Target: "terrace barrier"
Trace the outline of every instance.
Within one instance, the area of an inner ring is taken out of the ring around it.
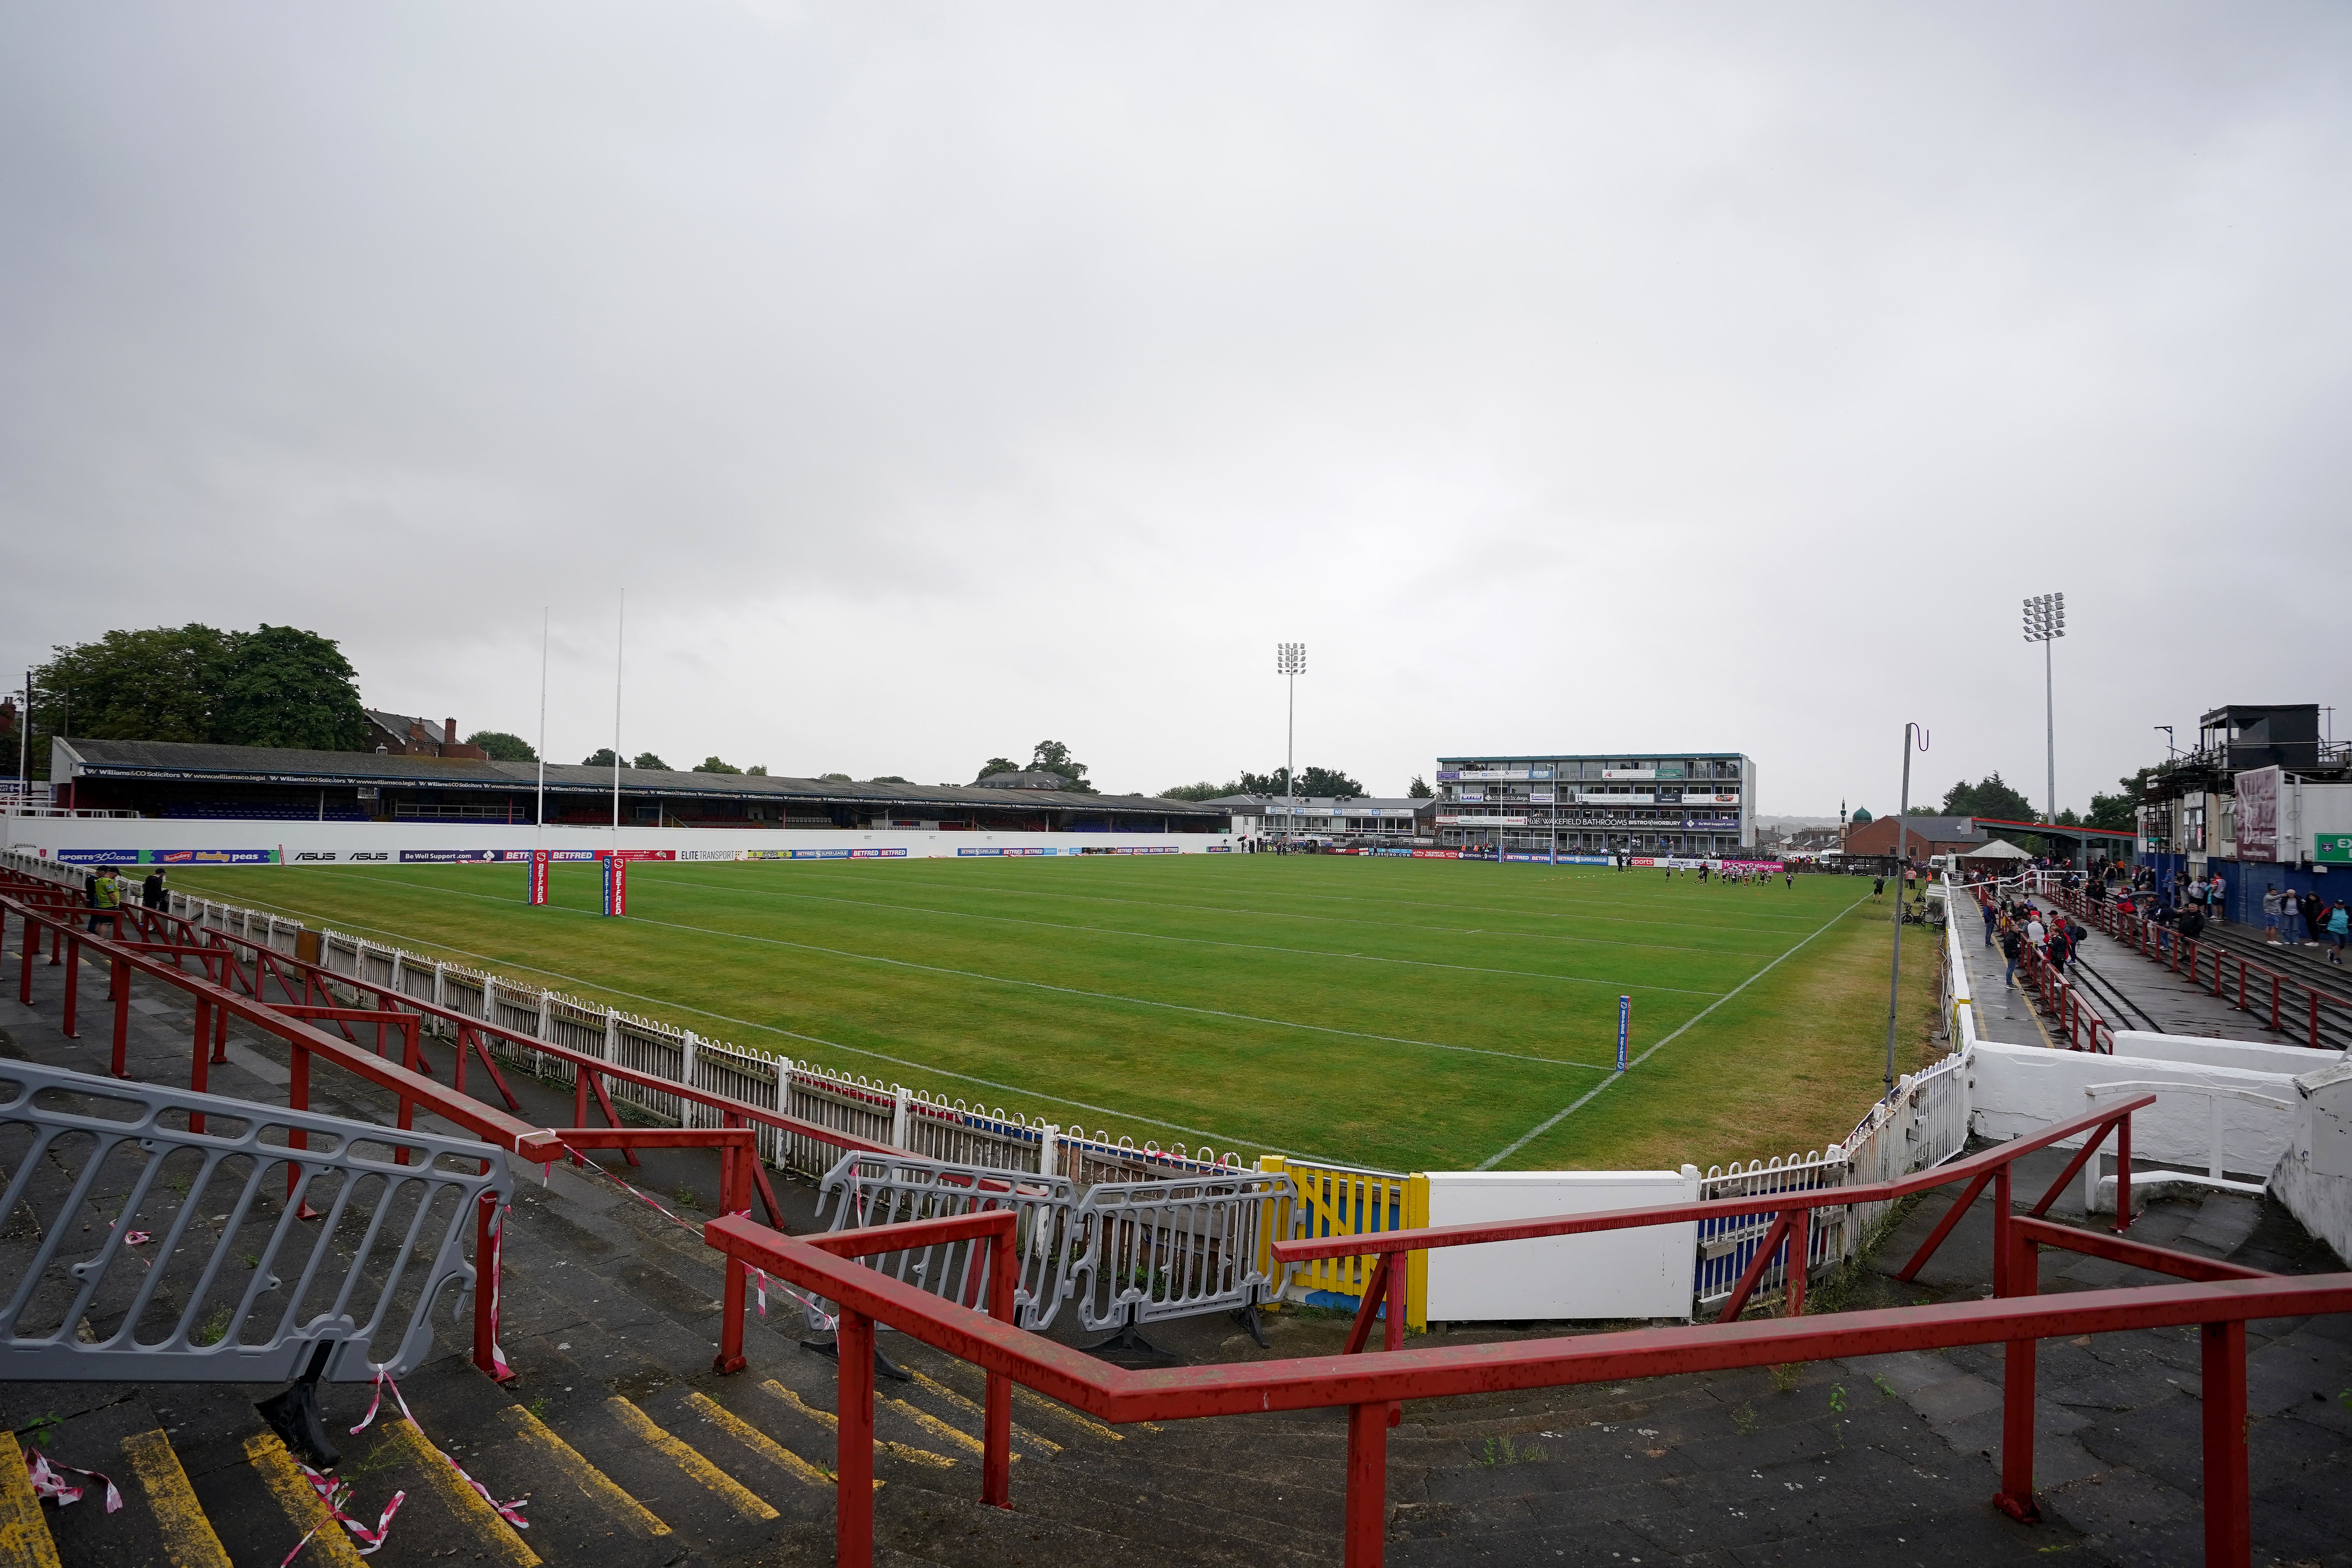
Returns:
[[[2244,1322],[2250,1319],[2352,1311],[2352,1273],[2306,1278],[2223,1278],[2202,1260],[2133,1247],[2133,1258],[2152,1258],[2198,1282],[2042,1297],[2023,1289],[2033,1246],[2116,1247],[2106,1238],[2021,1219],[2004,1228],[2003,1271],[2021,1284],[2016,1296],[1852,1313],[1503,1342],[1129,1372],[1022,1331],[1012,1321],[1016,1215],[1003,1210],[813,1238],[787,1237],[739,1217],[710,1221],[703,1231],[712,1248],[840,1303],[835,1560],[844,1568],[871,1568],[874,1539],[871,1485],[875,1326],[882,1323],[978,1366],[989,1376],[982,1501],[1010,1508],[1010,1384],[1015,1382],[1106,1422],[1122,1424],[1331,1407],[1349,1410],[1342,1559],[1347,1568],[1377,1568],[1383,1552],[1387,1430],[1401,1401],[1989,1343],[2008,1343],[2012,1370],[2040,1339],[2193,1324],[2203,1329],[2207,1563],[2244,1568],[2252,1557],[2246,1477]],[[858,1256],[985,1238],[992,1251],[982,1275],[990,1310],[985,1314],[854,1262]],[[2005,1505],[2031,1510],[2031,1375],[2007,1396],[2021,1411],[2004,1444],[2023,1456],[2024,1483],[2004,1486]],[[1349,1349],[1360,1350],[1370,1320],[1360,1318]],[[1391,1311],[1391,1342],[1402,1340],[1402,1311]]]
[[[12,885],[0,894],[0,948],[5,948],[8,919],[14,915],[21,929],[19,1001],[31,1004],[33,968],[46,936],[50,963],[64,964],[61,1025],[67,1037],[78,1037],[78,990],[85,954],[107,967],[112,1007],[114,1077],[123,1078],[131,978],[135,973],[188,994],[194,1007],[189,1089],[203,1095],[209,1066],[220,1060],[230,1018],[283,1040],[290,1052],[288,1110],[308,1111],[310,1074],[314,1058],[393,1093],[400,1106],[399,1130],[405,1135],[419,1105],[494,1147],[535,1162],[557,1157],[561,1147],[548,1133],[436,1082],[408,1065],[396,1064],[323,1032],[310,1019],[280,1013],[259,999],[261,971],[244,972],[230,954],[215,952],[206,973],[190,973],[178,965],[188,956],[205,957],[205,951],[170,943],[120,942],[84,931],[71,909],[60,910],[46,892]],[[476,1269],[475,1354],[477,1364],[495,1376],[508,1376],[495,1344],[498,1277],[494,1264]],[[495,1258],[500,1204],[486,1194],[476,1202],[476,1257]],[[289,1195],[297,1217],[309,1217],[298,1178],[299,1162],[288,1164]],[[298,1118],[288,1124],[290,1147],[307,1147],[308,1128]],[[189,1132],[203,1136],[209,1112],[198,1107],[188,1117]],[[395,1163],[404,1162],[409,1149],[404,1139],[393,1139]],[[15,873],[0,869],[0,887],[18,881]],[[246,995],[231,988],[241,981]]]
[[[2352,1037],[2352,1000],[2217,943],[2200,941],[2136,910],[2125,913],[2115,900],[2094,900],[2082,892],[2060,888],[2043,893],[2072,916],[2138,951],[2238,1009],[2262,1017],[2266,1026],[2308,1047],[2335,1049],[2323,1036]]]

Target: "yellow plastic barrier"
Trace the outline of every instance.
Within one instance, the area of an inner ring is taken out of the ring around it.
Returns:
[[[1297,1200],[1282,1200],[1262,1230],[1261,1267],[1274,1273],[1270,1247],[1272,1240],[1371,1234],[1425,1226],[1428,1222],[1428,1180],[1424,1173],[1405,1174],[1318,1165],[1276,1155],[1261,1155],[1259,1170],[1289,1173],[1298,1191]],[[1360,1299],[1374,1261],[1370,1257],[1318,1259],[1301,1266],[1289,1280],[1296,1289]],[[1406,1326],[1416,1331],[1426,1327],[1427,1256],[1418,1254],[1409,1257]]]

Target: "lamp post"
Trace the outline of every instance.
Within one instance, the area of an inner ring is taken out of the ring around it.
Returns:
[[[2045,649],[2045,719],[2047,758],[2047,820],[2055,826],[2057,813],[2054,782],[2054,689],[2051,645],[2064,634],[2065,605],[2063,591],[2026,598],[2023,602],[2023,637],[2028,643],[2040,643]],[[2081,842],[2078,838],[2078,862]]]
[[[1277,673],[1286,678],[1289,684],[1288,716],[1286,726],[1286,843],[1295,845],[1296,836],[1295,703],[1296,679],[1306,668],[1306,645],[1302,642],[1277,643]]]
[[[1902,782],[1897,820],[1895,923],[1885,1082],[1886,1094],[1893,1095],[1895,1082],[1895,1054],[1899,1005],[1900,953],[1906,907],[1903,866],[1907,831],[1908,783],[1915,732],[1918,750],[1923,752],[1929,748],[1929,732],[1915,722],[1906,723],[1904,731]]]

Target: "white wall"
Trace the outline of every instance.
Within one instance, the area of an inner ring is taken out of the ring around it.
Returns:
[[[2298,1104],[2293,1139],[2271,1176],[2270,1188],[2309,1232],[2326,1241],[2342,1261],[2352,1262],[2352,1064],[2339,1063],[2294,1080]]]
[[[1439,1249],[1428,1253],[1427,1318],[1433,1321],[1689,1318],[1697,1226],[1693,1222],[1599,1234]],[[1699,1173],[1688,1165],[1680,1172],[1429,1173],[1429,1224],[1437,1226],[1697,1202]]]
[[[541,847],[583,856],[617,846],[625,851],[670,851],[682,859],[734,859],[745,852],[793,851],[800,858],[824,858],[809,852],[891,851],[889,858],[958,858],[977,850],[1020,850],[1063,855],[1108,848],[1189,853],[1232,847],[1234,837],[1226,834],[1031,833],[972,831],[749,829],[634,826],[621,828],[478,823],[326,823],[27,817],[5,823],[10,847],[58,858],[60,852],[121,851],[196,856],[214,853],[264,854],[289,864],[400,863],[404,857],[446,859],[462,850],[479,859]]]
[[[2289,1144],[2296,1092],[2290,1074],[2119,1055],[2110,1056],[1984,1041],[1976,1046],[1973,1072],[1973,1131],[1996,1141],[2013,1138],[2148,1090],[2087,1096],[2091,1085],[2126,1081],[2160,1083],[2178,1087],[2132,1118],[2135,1157],[2204,1168],[2212,1141],[2208,1096],[2186,1091],[2210,1086],[2246,1090],[2282,1103],[2277,1110],[2225,1098],[2221,1102],[2221,1165],[2225,1173],[2261,1180],[2270,1173]]]
[[[2315,1072],[2344,1059],[2341,1052],[2262,1041],[2241,1041],[2135,1031],[2118,1031],[2114,1037],[2116,1055],[2181,1063],[2233,1068],[2291,1075]]]

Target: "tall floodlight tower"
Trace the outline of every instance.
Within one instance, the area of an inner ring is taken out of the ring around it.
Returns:
[[[2047,760],[2047,818],[2054,826],[2057,816],[2054,782],[2054,690],[2051,645],[2064,635],[2064,595],[2061,592],[2028,597],[2023,602],[2023,636],[2026,642],[2042,644],[2045,651],[2045,721]]]
[[[1289,687],[1288,719],[1286,726],[1286,839],[1296,839],[1295,700],[1296,679],[1306,669],[1306,645],[1302,642],[1277,643],[1277,673],[1287,679]]]

